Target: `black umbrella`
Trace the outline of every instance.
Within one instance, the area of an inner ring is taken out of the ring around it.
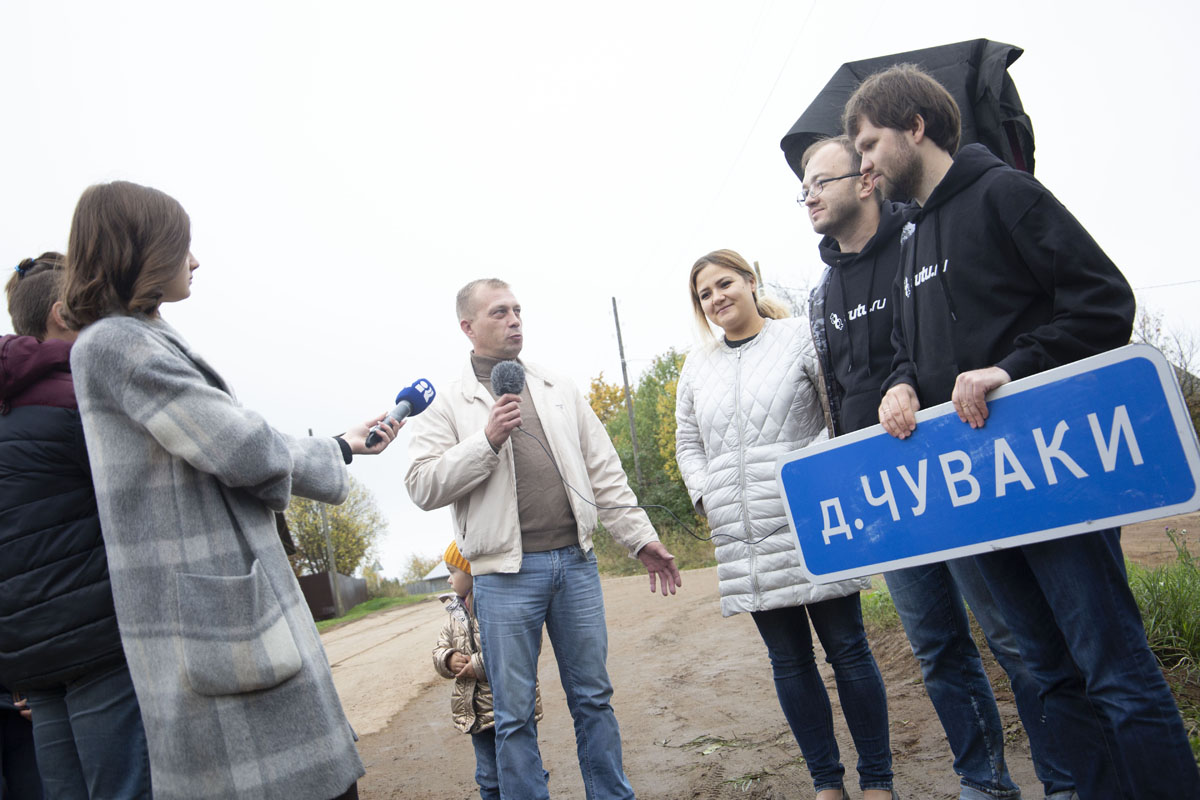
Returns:
[[[918,64],[945,86],[959,105],[962,121],[962,144],[980,142],[1012,166],[1033,173],[1034,138],[1030,119],[1024,112],[1020,98],[1007,69],[1023,52],[1021,48],[984,39],[958,43],[846,63],[842,65],[782,139],[780,145],[791,168],[801,178],[800,158],[807,147],[817,140],[842,133],[841,117],[845,104],[863,79],[892,65],[906,63]]]

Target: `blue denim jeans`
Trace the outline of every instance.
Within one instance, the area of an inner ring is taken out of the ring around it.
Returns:
[[[481,800],[500,800],[500,793],[496,760],[496,738],[494,728],[489,728],[471,735],[476,761],[476,767],[475,778],[478,785]]]
[[[1081,798],[1175,798],[1200,796],[1200,779],[1175,702],[1148,646],[1139,611],[1127,584],[1118,530],[1112,529],[1003,550],[976,557],[976,562],[1013,633],[1025,665],[1039,685],[1045,713]],[[1099,714],[1109,753],[1098,753],[1092,732]]]
[[[979,800],[983,798],[1017,798],[1021,789],[1011,780],[1004,758],[1004,733],[994,695],[971,633],[963,599],[947,564],[937,563],[896,570],[884,576],[909,642],[921,668],[925,689],[941,722],[954,758],[954,770],[960,777],[962,800]]]
[[[863,627],[859,593],[802,606],[752,612],[752,616],[767,647],[780,705],[810,770],[816,792],[844,786],[844,771],[834,733],[830,700],[816,664],[809,624],[810,619],[833,670],[843,714],[858,752],[859,783],[862,789],[892,789],[892,773],[886,695],[883,681],[868,645]]]
[[[979,624],[988,645],[998,663],[1008,676],[1015,703],[1030,744],[1031,756],[1036,775],[1042,783],[1047,800],[1070,800],[1075,793],[1075,783],[1061,745],[1053,735],[1044,713],[1038,683],[1022,661],[1015,636],[1005,620],[974,558],[963,558],[946,562],[956,585]],[[1107,747],[1098,716],[1094,714],[1092,726],[1077,731],[1100,758],[1107,756]]]
[[[1027,730],[1036,771],[1050,798],[1069,796],[1074,787],[1044,723],[1037,685],[1023,664],[1012,635],[998,610],[974,561],[970,558],[897,570],[885,575],[891,596],[921,669],[925,688],[938,715],[955,758],[954,769],[961,779],[961,800],[1020,797],[1020,790],[1008,773],[1004,757],[1004,732],[992,690],[971,632],[963,601],[969,603],[998,662],[1008,673],[1018,708]]]
[[[537,741],[535,717],[535,686],[543,623],[547,629],[574,724],[578,758],[588,800],[628,800],[635,796],[623,771],[619,729],[610,701],[613,689],[607,672],[607,634],[603,600],[594,551],[585,554],[578,545],[545,552],[524,553],[520,572],[478,575],[474,581],[475,608],[481,635],[485,668],[493,692],[497,763],[501,796],[509,800],[547,800],[549,793]]]
[[[68,800],[95,798],[118,798],[122,800],[151,797],[151,786],[148,751],[138,703],[127,666],[122,665],[97,674],[89,674],[54,689],[31,690],[28,694],[38,760],[48,796]]]

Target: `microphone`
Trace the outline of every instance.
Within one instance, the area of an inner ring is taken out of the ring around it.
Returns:
[[[505,360],[496,364],[491,373],[490,378],[493,391],[497,398],[505,394],[512,394],[519,395],[525,384],[525,371],[522,365],[514,360]]]
[[[426,409],[436,396],[436,392],[433,386],[425,379],[421,379],[400,391],[396,397],[396,405],[386,416],[399,422],[409,416],[419,414]],[[372,447],[382,439],[378,432],[378,426],[373,426],[370,431],[366,440],[366,447]]]

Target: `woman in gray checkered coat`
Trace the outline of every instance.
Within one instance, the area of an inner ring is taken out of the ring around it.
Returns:
[[[295,800],[353,797],[363,769],[312,619],[284,553],[273,519],[293,494],[340,504],[349,491],[346,467],[353,453],[377,453],[392,440],[397,427],[383,425],[381,444],[366,448],[367,423],[336,438],[290,437],[271,428],[260,416],[240,406],[221,377],[159,314],[159,305],[189,297],[191,274],[199,265],[190,252],[190,223],[180,204],[161,192],[128,182],[90,186],[78,202],[70,234],[65,300],[71,323],[82,330],[70,359],[94,478],[119,628],[141,708],[149,745],[153,793],[156,798],[273,798]]]

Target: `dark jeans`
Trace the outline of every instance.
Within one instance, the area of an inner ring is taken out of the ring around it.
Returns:
[[[151,797],[151,788],[148,751],[139,707],[127,666],[123,663],[116,668],[97,674],[90,674],[57,688],[29,691],[28,698],[33,715],[34,738],[48,796],[67,800],[98,798],[130,799]]]
[[[1044,708],[1081,798],[1200,798],[1200,779],[1177,707],[1148,644],[1139,611],[1127,584],[1118,531],[1112,529],[1003,550],[976,557],[977,563],[1016,638],[1022,659],[1040,687]],[[1115,765],[1096,751],[1094,732],[1098,712]]]
[[[963,600],[970,606],[994,655],[1008,675],[1016,704],[1029,738],[1034,767],[1049,799],[1064,800],[1072,795],[1075,784],[1044,719],[1037,682],[1023,664],[1016,642],[973,557],[953,560],[887,572],[885,578],[915,656],[921,665],[925,688],[944,728],[962,786],[960,800],[1019,797],[1020,791],[1010,777],[1004,759],[1004,733],[992,690],[970,630]],[[1093,731],[1093,746],[1104,751],[1103,737],[1097,729]]]
[[[751,613],[769,652],[777,694],[783,711],[810,770],[816,792],[844,786],[844,769],[834,734],[830,701],[816,664],[809,623],[816,632],[833,670],[843,714],[858,752],[859,783],[862,789],[889,789],[893,786],[885,688],[864,632],[858,592],[848,596],[800,606]]]
[[[0,800],[40,800],[43,796],[41,779],[36,758],[31,724],[15,711],[0,710]]]

